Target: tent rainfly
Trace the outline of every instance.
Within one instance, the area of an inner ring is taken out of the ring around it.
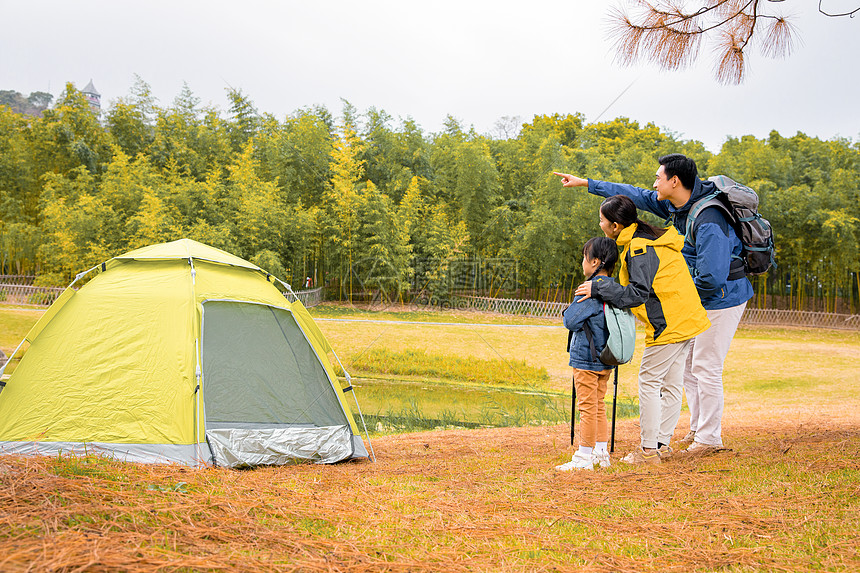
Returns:
[[[0,392],[0,453],[35,454],[95,453],[135,462],[236,467],[283,464],[305,459],[326,464],[368,455],[345,397],[351,387],[342,388],[327,354],[332,349],[300,301],[289,302],[267,272],[240,258],[188,239],[136,249],[80,274],[38,321],[10,359],[23,352]],[[91,271],[101,271],[77,291],[71,287]]]

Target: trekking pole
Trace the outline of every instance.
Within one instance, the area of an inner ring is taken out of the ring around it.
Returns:
[[[576,391],[575,386],[575,382],[573,382],[572,387],[572,402],[571,413],[570,436],[570,441],[571,445],[574,445],[574,429],[575,413]]]
[[[618,389],[618,366],[615,366],[614,371],[614,389],[613,396],[612,413],[611,436],[610,449],[610,453],[614,453],[615,432],[616,414],[617,391]]]

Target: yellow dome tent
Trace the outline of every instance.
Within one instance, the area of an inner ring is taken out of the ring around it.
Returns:
[[[185,239],[130,251],[79,275],[40,319],[10,359],[24,351],[0,392],[0,452],[34,454],[96,453],[130,461],[235,467],[278,464],[301,460],[329,463],[367,455],[344,393],[328,356],[331,348],[300,301],[289,302],[267,272],[240,258],[191,240]],[[91,271],[101,271],[77,291],[71,287]]]

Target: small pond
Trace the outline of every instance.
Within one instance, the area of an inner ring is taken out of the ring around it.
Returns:
[[[352,382],[369,431],[377,433],[396,433],[438,428],[463,427],[469,428],[559,424],[570,421],[571,395],[539,390],[494,388],[416,381],[353,378]],[[638,405],[629,400],[623,401],[619,399],[616,410],[618,418],[638,416]],[[611,413],[611,395],[607,404],[607,411]],[[356,410],[354,400],[349,398],[352,409]]]

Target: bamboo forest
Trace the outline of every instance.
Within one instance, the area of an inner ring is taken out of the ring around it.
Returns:
[[[463,120],[448,116],[440,133],[427,133],[410,118],[393,118],[381,109],[358,110],[346,100],[337,112],[311,105],[281,119],[256,108],[251,96],[230,88],[228,110],[203,105],[187,86],[164,107],[140,78],[126,96],[95,112],[82,92],[69,83],[53,104],[34,111],[0,105],[0,275],[34,275],[39,286],[65,286],[80,272],[120,254],[148,244],[190,238],[241,256],[297,287],[321,286],[329,299],[356,301],[371,299],[405,300],[424,292],[443,298],[458,290],[487,296],[564,301],[583,279],[580,262],[583,242],[600,233],[597,211],[601,199],[581,189],[564,189],[553,170],[651,188],[659,156],[679,152],[696,159],[701,178],[721,173],[749,186],[760,195],[760,213],[774,226],[777,268],[752,280],[756,292],[751,307],[860,313],[860,143],[847,139],[822,140],[804,135],[728,136],[718,154],[665,128],[620,118],[590,124],[575,110],[513,121],[493,135],[478,133]]]

